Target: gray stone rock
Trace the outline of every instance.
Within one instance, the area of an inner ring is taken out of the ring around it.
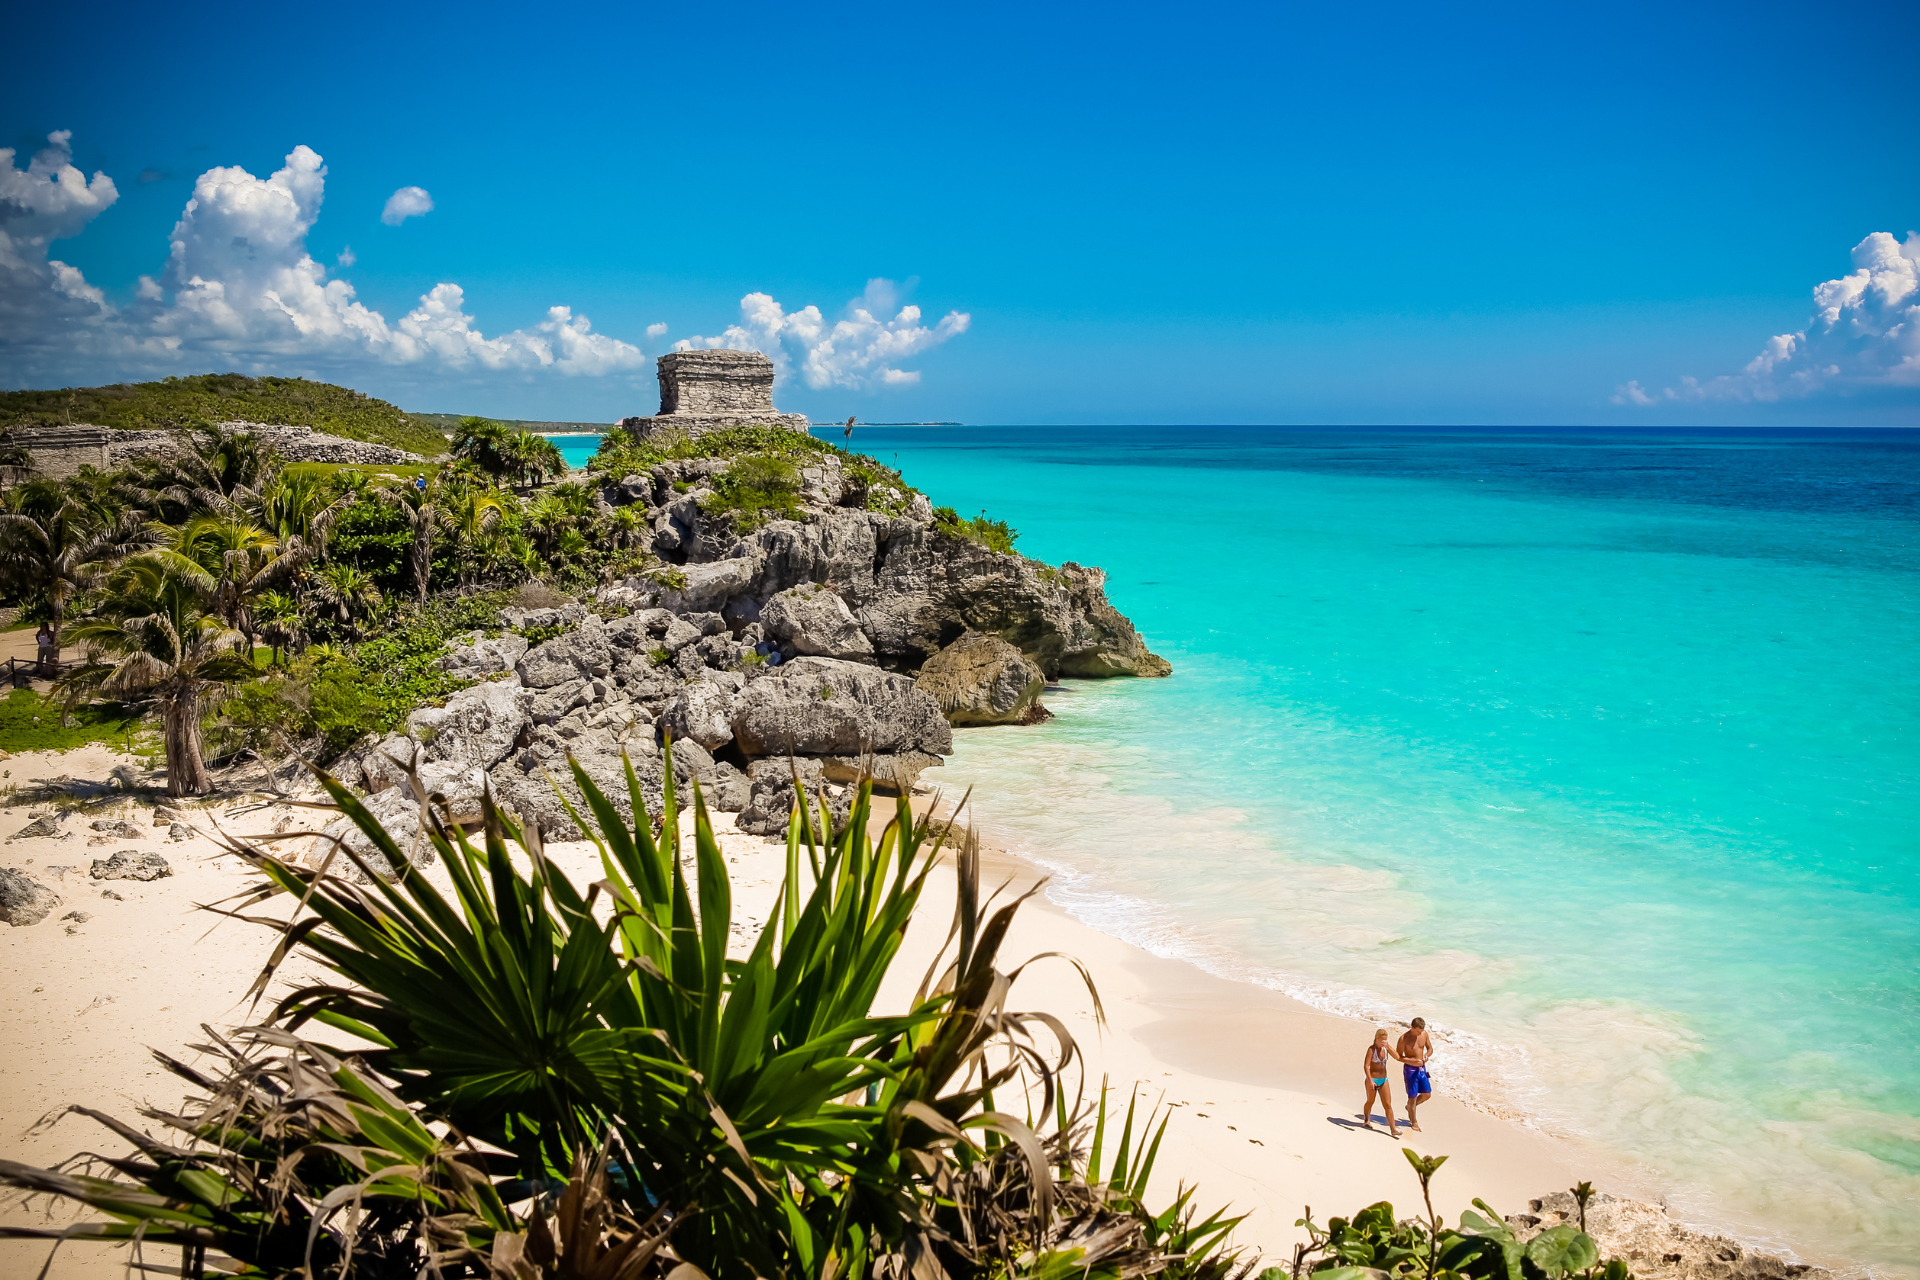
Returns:
[[[80,910],[72,910],[59,918],[64,921],[70,920],[80,924],[88,922],[92,917],[91,913]]]
[[[169,827],[168,836],[169,841],[178,842],[191,839],[195,833],[194,829],[188,824],[177,822]]]
[[[855,784],[870,775],[879,793],[911,791],[925,769],[942,766],[944,760],[939,756],[917,751],[903,751],[894,753],[878,753],[870,755],[832,755],[816,757],[825,780],[845,784]]]
[[[1758,1252],[1727,1237],[1690,1228],[1672,1219],[1662,1207],[1599,1192],[1587,1203],[1586,1228],[1605,1259],[1620,1259],[1629,1265],[1636,1280],[1832,1280],[1832,1273],[1823,1268],[1791,1262],[1776,1255]],[[1528,1212],[1507,1216],[1506,1223],[1523,1243],[1551,1228],[1580,1220],[1575,1197],[1563,1190],[1529,1202]]]
[[[523,636],[508,631],[496,639],[488,639],[480,632],[476,631],[463,638],[463,643],[453,648],[436,663],[436,667],[469,677],[480,678],[513,671],[528,649],[528,643]]]
[[[479,684],[454,693],[442,708],[423,709],[410,715],[408,724],[416,739],[424,741],[429,760],[485,770],[505,758],[528,721],[528,711],[521,705],[519,681],[512,679]]]
[[[20,829],[7,838],[8,842],[24,839],[55,837],[60,834],[63,815],[56,811],[37,816]]]
[[[540,630],[560,626],[572,627],[581,623],[589,615],[585,606],[577,602],[569,602],[559,606],[542,606],[532,607],[512,606],[502,609],[500,616],[504,625],[517,631]]]
[[[680,571],[684,576],[684,586],[662,592],[660,602],[662,607],[678,611],[718,610],[733,598],[749,591],[762,573],[762,562],[755,557],[724,559],[705,563],[685,565]]]
[[[13,927],[31,926],[44,920],[62,900],[54,891],[17,868],[0,869],[0,917]]]
[[[804,657],[782,665],[751,681],[735,701],[732,725],[735,738],[748,756],[823,755],[858,756],[870,751],[890,754],[909,750],[943,756],[952,750],[951,731],[937,704],[904,676],[853,663],[818,657]]]
[[[497,800],[537,826],[549,840],[579,840],[583,834],[562,803],[563,796],[581,815],[592,816],[569,766],[568,752],[629,825],[634,821],[620,744],[609,734],[591,731],[572,741],[561,740],[550,727],[534,730],[534,742],[516,757],[494,768],[489,775]],[[657,815],[663,802],[663,767],[657,754],[630,740],[628,753],[648,811]]]
[[[785,835],[794,806],[794,780],[796,776],[807,799],[810,814],[817,816],[820,797],[825,796],[831,820],[836,830],[845,823],[851,811],[852,795],[847,787],[826,781],[820,761],[798,757],[791,759],[752,761],[747,772],[749,791],[748,800],[736,819],[736,826],[749,833],[770,836]],[[816,838],[832,834],[816,832]]]
[[[93,880],[128,880],[149,882],[173,875],[169,863],[156,851],[122,850],[114,853],[110,858],[92,862],[89,874]],[[175,830],[187,830],[183,825]]]
[[[363,801],[365,809],[398,848],[403,858],[414,866],[430,866],[437,857],[422,825],[419,802],[403,789],[395,787],[378,793]],[[336,852],[342,847],[357,854],[375,875],[392,880],[399,871],[365,832],[346,815],[339,816],[324,828],[310,855],[316,866],[333,854],[333,872],[364,882],[366,877],[344,853]]]
[[[604,627],[596,615],[588,615],[576,629],[530,649],[515,666],[522,683],[529,688],[546,688],[607,673],[611,666],[612,656]]]
[[[746,775],[729,763],[722,761],[713,764],[706,787],[706,799],[710,808],[717,812],[741,812],[751,800],[751,787]]]
[[[577,708],[592,703],[589,681],[575,680],[538,691],[526,702],[525,711],[532,723],[544,725],[554,724]]]
[[[937,702],[951,725],[1034,724],[1051,717],[1038,698],[1046,683],[1038,667],[1000,637],[970,631],[928,660],[914,683]]]
[[[667,704],[658,717],[657,728],[672,732],[675,741],[691,741],[710,752],[732,740],[731,716],[733,699],[726,691],[703,679],[683,687]]]
[[[145,833],[137,826],[124,820],[102,819],[95,820],[89,824],[90,829],[115,838],[130,839],[141,838]]]
[[[169,825],[178,822],[185,822],[189,820],[183,812],[166,806],[156,806],[154,810],[153,822],[155,826]]]
[[[800,654],[866,662],[874,657],[875,649],[841,596],[825,587],[812,583],[793,587],[774,595],[762,608],[761,621],[769,634],[792,647]]]

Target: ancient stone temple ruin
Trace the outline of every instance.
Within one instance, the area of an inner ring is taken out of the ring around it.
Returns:
[[[716,349],[675,352],[660,356],[657,362],[661,404],[656,416],[623,418],[617,425],[642,436],[663,429],[679,429],[695,436],[726,427],[745,425],[770,425],[804,432],[809,424],[803,414],[780,414],[773,405],[774,366],[764,353]]]

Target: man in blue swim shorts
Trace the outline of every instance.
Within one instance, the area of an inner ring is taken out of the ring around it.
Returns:
[[[1410,1029],[1400,1037],[1395,1056],[1403,1065],[1408,1127],[1416,1131],[1420,1129],[1417,1119],[1417,1106],[1429,1098],[1432,1090],[1427,1064],[1432,1055],[1432,1044],[1425,1027],[1424,1018],[1417,1017],[1412,1020]]]

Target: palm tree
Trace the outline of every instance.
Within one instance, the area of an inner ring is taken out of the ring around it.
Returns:
[[[66,610],[73,596],[98,581],[105,566],[154,544],[158,535],[139,513],[123,512],[109,521],[51,480],[29,481],[6,495],[6,510],[0,513],[0,560],[15,590],[27,595],[44,594],[49,608],[54,658],[57,663]]]
[[[215,683],[239,681],[255,675],[252,663],[234,651],[235,632],[228,628],[215,606],[217,583],[213,576],[187,556],[166,547],[131,554],[109,578],[107,598],[97,615],[74,622],[70,636],[113,661],[94,659],[63,678],[58,687],[71,704],[95,694],[122,699],[151,698],[161,711],[170,796],[202,795],[214,788],[205,761],[201,716],[205,691]]]
[[[177,518],[203,511],[226,512],[258,506],[261,492],[278,475],[274,453],[258,436],[223,426],[200,426],[187,428],[180,448],[160,459],[140,464],[146,479],[142,495],[154,509]]]
[[[314,592],[315,598],[335,609],[337,619],[356,640],[359,636],[358,621],[381,603],[382,595],[372,577],[352,566],[342,563],[333,563],[324,567],[317,576]]]
[[[332,479],[310,472],[280,472],[273,476],[264,486],[252,511],[260,525],[290,549],[296,546],[305,547],[313,557],[323,556],[334,523],[368,485],[366,474],[352,470]]]
[[[547,437],[522,430],[511,439],[506,456],[520,483],[525,485],[530,477],[536,487],[546,479],[564,475],[568,469],[564,456],[554,442]]]
[[[460,586],[463,592],[472,588],[490,535],[507,515],[505,506],[496,494],[469,487],[452,493],[443,503],[439,517],[443,530],[454,539],[460,570]]]
[[[266,591],[255,601],[252,612],[258,624],[261,636],[271,646],[273,662],[276,666],[281,664],[284,652],[292,648],[302,632],[299,623],[302,613],[301,605],[293,598],[279,591]]]
[[[447,488],[447,468],[443,469],[430,480],[423,477],[401,487],[374,487],[368,491],[406,516],[412,536],[409,560],[418,603],[424,604],[427,597],[431,569],[433,538],[441,522],[441,511]]]
[[[511,457],[519,433],[499,422],[477,417],[466,417],[459,422],[450,444],[450,452],[457,458],[469,460],[480,470],[497,481],[515,472],[517,468]]]
[[[252,613],[257,599],[301,569],[311,556],[311,549],[297,541],[291,547],[283,546],[279,539],[238,513],[197,516],[175,535],[175,549],[213,576],[215,584],[215,606],[230,626],[243,635],[250,653],[258,632]]]

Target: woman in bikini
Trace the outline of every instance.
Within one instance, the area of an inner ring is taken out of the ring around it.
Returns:
[[[1377,1031],[1374,1040],[1363,1056],[1363,1074],[1366,1080],[1366,1099],[1362,1112],[1363,1124],[1372,1131],[1372,1107],[1377,1096],[1385,1111],[1389,1132],[1395,1139],[1399,1138],[1390,1089],[1388,1063],[1394,1056],[1389,1046],[1389,1033],[1383,1029]]]

